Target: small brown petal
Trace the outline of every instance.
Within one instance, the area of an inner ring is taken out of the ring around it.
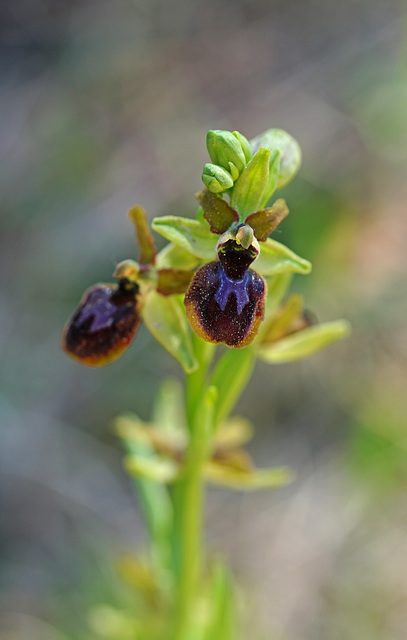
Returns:
[[[142,206],[136,205],[127,213],[135,226],[139,248],[139,263],[147,265],[151,265],[155,264],[155,259],[157,251],[153,237],[150,230],[146,213]]]
[[[257,211],[248,216],[245,222],[252,227],[256,238],[260,241],[266,241],[269,236],[281,222],[289,213],[286,203],[283,199],[279,199],[271,207]]]
[[[234,223],[239,221],[239,216],[236,210],[231,207],[227,202],[207,189],[204,189],[203,191],[196,194],[196,198],[203,209],[204,213],[204,217],[209,223],[211,232],[219,235],[225,232]]]

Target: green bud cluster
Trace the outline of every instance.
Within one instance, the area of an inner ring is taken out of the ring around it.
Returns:
[[[210,130],[207,135],[207,148],[212,163],[207,163],[204,167],[202,179],[207,188],[214,193],[221,193],[233,187],[235,181],[238,179],[252,155],[250,143],[243,135],[236,131],[232,132],[220,130]]]
[[[238,212],[240,220],[244,220],[251,213],[266,206],[275,190],[284,187],[296,175],[301,163],[301,150],[296,140],[285,131],[278,129],[269,129],[249,142],[243,135],[236,131],[210,130],[207,135],[207,148],[212,163],[205,164],[202,176],[203,181],[209,191],[215,194],[228,193],[232,207]]]

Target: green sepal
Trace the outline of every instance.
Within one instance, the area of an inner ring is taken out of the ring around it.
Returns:
[[[280,149],[280,162],[279,175],[276,188],[280,189],[290,182],[296,176],[301,164],[301,150],[299,145],[293,137],[285,131],[280,129],[269,129],[250,141],[251,147],[254,154],[261,146],[273,150]]]
[[[219,235],[225,232],[235,222],[239,222],[239,215],[226,201],[207,189],[205,189],[195,195],[203,210],[203,217],[209,224],[211,232]]]
[[[350,334],[350,324],[346,321],[340,320],[335,322],[324,323],[307,328],[287,336],[276,342],[269,344],[263,344],[258,347],[257,354],[260,359],[268,363],[275,364],[283,363],[303,359],[316,353],[328,346]]]
[[[153,220],[152,225],[153,229],[171,242],[179,246],[186,251],[196,256],[202,260],[210,260],[215,258],[216,254],[215,248],[217,240],[217,236],[211,233],[207,223],[196,220],[181,217],[171,216],[163,216]]]
[[[264,275],[273,275],[278,273],[291,272],[306,274],[310,273],[312,269],[312,264],[307,260],[300,257],[284,245],[270,238],[268,238],[265,242],[261,244],[261,249],[260,254],[253,266],[255,270]]]
[[[157,269],[166,268],[174,268],[179,269],[192,270],[198,266],[199,262],[199,258],[179,245],[170,242],[157,254],[156,263]]]
[[[180,362],[186,372],[190,373],[198,366],[193,352],[190,329],[185,314],[182,297],[176,295],[165,297],[152,290],[146,298],[142,311],[143,318],[147,327],[152,334],[168,352]]]
[[[269,165],[271,153],[270,149],[261,147],[251,159],[248,163],[235,184],[231,196],[231,206],[238,211],[241,220],[243,221],[249,214],[262,208],[270,174]]]
[[[258,240],[263,242],[267,240],[268,236],[274,231],[281,222],[289,213],[285,200],[279,199],[271,207],[257,211],[248,216],[245,222],[252,227],[255,235]]]
[[[228,171],[217,165],[208,163],[203,166],[202,181],[211,192],[216,193],[222,193],[234,185],[234,181],[231,175]]]
[[[205,478],[207,482],[228,488],[238,490],[247,490],[247,491],[260,489],[273,488],[283,486],[291,482],[293,478],[292,472],[286,467],[280,467],[268,469],[244,469],[234,468],[226,465],[224,466],[210,462],[206,464],[205,473]]]
[[[206,139],[207,149],[210,157],[213,164],[221,167],[229,171],[230,169],[230,164],[233,164],[239,174],[244,168],[246,164],[246,158],[244,150],[238,136],[231,132],[223,130],[209,130]]]

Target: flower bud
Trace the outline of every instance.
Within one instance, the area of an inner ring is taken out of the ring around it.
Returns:
[[[207,147],[209,155],[213,164],[218,165],[231,173],[235,181],[246,165],[246,155],[248,152],[248,141],[238,132],[232,133],[228,131],[220,130],[210,130],[207,134]]]
[[[137,301],[138,287],[123,278],[118,285],[98,284],[88,289],[84,294],[77,310],[64,328],[62,340],[62,345],[67,354],[76,360],[84,364],[95,367],[104,365],[116,360],[131,343],[137,332],[141,322]]]
[[[204,167],[202,176],[202,180],[207,188],[214,193],[221,193],[232,187],[233,187],[234,181],[230,173],[221,167],[214,164],[207,163]]]
[[[271,150],[280,150],[280,162],[279,175],[276,187],[278,189],[282,188],[294,178],[300,167],[301,163],[301,150],[296,140],[289,134],[285,131],[280,129],[269,129],[250,141],[252,152],[255,153],[261,146]]]

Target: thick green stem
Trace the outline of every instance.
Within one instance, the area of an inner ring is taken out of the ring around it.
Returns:
[[[203,500],[203,467],[208,454],[213,430],[213,420],[216,391],[213,387],[203,390],[204,375],[199,376],[200,390],[199,410],[191,411],[191,398],[198,398],[196,384],[199,378],[195,375],[194,380],[190,379],[187,383],[187,404],[192,421],[189,425],[190,437],[183,475],[176,489],[175,497],[177,520],[175,547],[177,578],[177,584],[175,598],[175,619],[172,640],[188,640],[189,630],[194,621],[194,610],[202,568],[202,540]]]
[[[180,545],[179,572],[176,596],[175,625],[174,640],[186,640],[191,621],[201,569],[201,559],[202,547],[201,542],[203,499],[201,469],[200,465],[194,465],[192,456],[180,488],[180,516],[179,541]]]
[[[173,564],[176,586],[174,607],[175,611],[171,640],[188,640],[192,637],[195,619],[197,598],[201,582],[203,562],[202,539],[202,528],[204,493],[203,480],[204,464],[211,450],[212,442],[218,425],[227,417],[251,375],[254,359],[253,354],[247,350],[236,352],[229,350],[224,354],[217,364],[208,383],[208,371],[213,355],[212,345],[207,345],[196,337],[195,350],[200,366],[196,371],[188,375],[186,381],[186,409],[189,438],[183,473],[174,490],[174,500],[175,516],[173,546]]]

